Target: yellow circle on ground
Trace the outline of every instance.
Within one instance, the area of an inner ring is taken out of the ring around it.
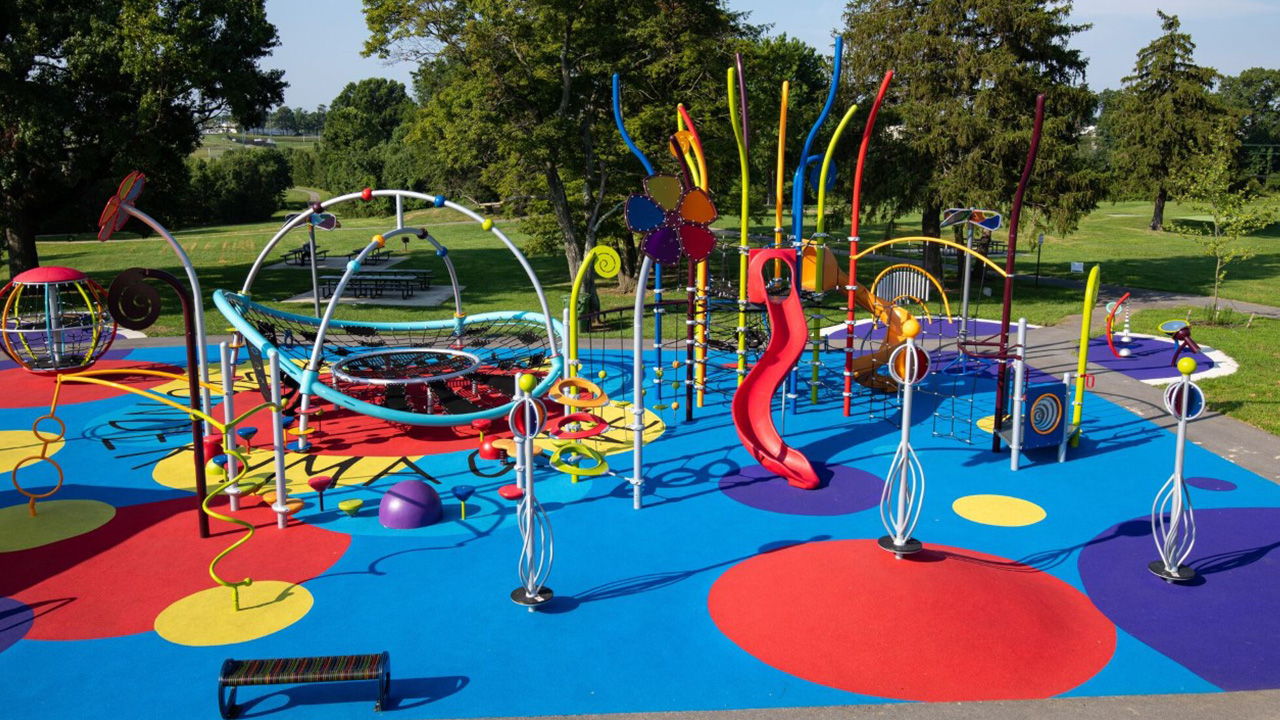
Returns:
[[[982,494],[962,497],[954,501],[952,507],[957,514],[966,519],[980,524],[1004,527],[1021,527],[1031,525],[1041,521],[1047,516],[1045,510],[1037,504],[1018,498],[1002,495]]]
[[[90,532],[109,522],[115,515],[116,509],[108,504],[91,500],[51,500],[36,502],[37,517],[31,517],[27,502],[0,509],[0,553],[12,552],[43,546]]]
[[[590,410],[609,425],[609,429],[600,435],[572,440],[550,438],[549,443],[555,448],[572,443],[579,443],[595,451],[602,456],[633,451],[633,432],[629,427],[634,418],[633,409],[629,402],[615,400],[604,406]],[[652,443],[664,433],[666,427],[660,416],[647,407],[643,415],[644,429],[642,433],[642,445]]]
[[[0,432],[0,473],[9,473],[23,458],[40,455],[45,444],[37,439],[31,430],[5,430]],[[63,448],[65,441],[59,440],[50,444],[45,457],[51,457]]]
[[[978,428],[984,432],[990,434],[994,432],[994,423],[995,419],[993,414],[979,419],[975,423]]]
[[[234,610],[231,588],[216,587],[195,593],[173,603],[156,617],[154,627],[159,635],[172,643],[189,646],[210,646],[242,643],[266,636],[288,627],[306,615],[313,605],[313,596],[302,586],[287,582],[266,580],[239,589],[240,610]]]

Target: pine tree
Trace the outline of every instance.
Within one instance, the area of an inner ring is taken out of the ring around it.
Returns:
[[[1193,59],[1195,45],[1189,34],[1182,32],[1179,17],[1156,11],[1162,23],[1162,35],[1139,51],[1133,74],[1123,79],[1124,86],[1115,120],[1115,168],[1121,181],[1133,191],[1147,193],[1155,198],[1150,230],[1164,230],[1164,209],[1175,179],[1194,157],[1202,153],[1217,124],[1229,111],[1212,91],[1219,76],[1215,69],[1196,65]]]
[[[1101,191],[1101,177],[1077,150],[1080,136],[1093,117],[1096,97],[1083,85],[1087,60],[1068,45],[1072,36],[1088,27],[1067,22],[1071,4],[1057,0],[937,0],[927,3],[904,0],[854,0],[846,5],[847,80],[860,95],[873,91],[886,68],[897,71],[878,126],[885,128],[870,157],[864,199],[872,211],[892,218],[915,209],[922,211],[922,233],[938,238],[943,208],[964,205],[1008,210],[1030,142],[1035,96],[1046,94],[1046,120],[1036,168],[1025,202],[1042,208],[1041,219],[1059,232],[1069,231],[1094,206]],[[936,245],[926,247],[925,268],[940,276],[941,264]]]

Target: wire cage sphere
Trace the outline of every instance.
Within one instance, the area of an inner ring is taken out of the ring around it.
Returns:
[[[21,272],[0,293],[2,348],[11,359],[27,371],[39,374],[56,374],[88,369],[107,351],[115,337],[116,325],[106,308],[106,291],[84,273],[71,268],[48,266]]]

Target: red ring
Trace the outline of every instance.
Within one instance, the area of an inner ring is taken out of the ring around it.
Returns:
[[[604,434],[610,429],[609,423],[602,418],[594,414],[586,412],[577,412],[556,418],[549,422],[547,433],[558,439],[573,440],[593,437]],[[592,426],[572,432],[561,432],[561,426],[571,423],[580,423],[582,422],[594,422]]]

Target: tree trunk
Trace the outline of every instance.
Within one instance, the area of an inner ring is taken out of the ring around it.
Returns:
[[[570,278],[575,276],[581,263],[583,252],[573,220],[565,188],[557,166],[548,160],[544,165],[544,174],[548,187],[548,195],[555,217],[563,235],[563,243]]]
[[[940,238],[942,205],[934,201],[927,201],[923,207],[921,225],[922,235],[927,237]],[[941,246],[933,243],[926,243],[923,249],[923,260],[924,270],[935,277],[946,288],[946,283],[943,272]]]
[[[1159,232],[1163,230],[1163,218],[1168,192],[1164,187],[1160,187],[1155,198],[1153,215],[1149,226],[1150,230]]]
[[[35,223],[31,221],[20,212],[16,212],[10,215],[11,221],[5,229],[6,242],[11,278],[22,272],[39,266],[39,261],[35,233]]]

